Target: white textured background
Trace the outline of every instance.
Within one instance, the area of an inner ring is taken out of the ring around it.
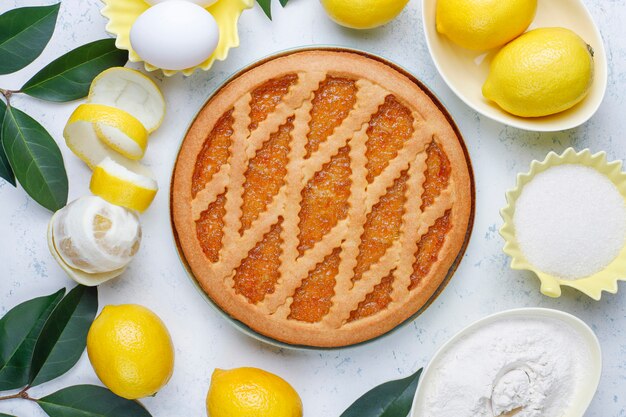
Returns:
[[[530,273],[510,271],[497,230],[501,223],[498,211],[504,204],[504,191],[513,186],[516,172],[527,170],[532,159],[542,159],[549,150],[561,151],[569,146],[607,151],[611,159],[626,157],[626,67],[626,0],[585,0],[604,37],[609,61],[609,84],[606,98],[598,113],[584,127],[560,133],[538,134],[508,128],[477,115],[453,95],[436,72],[426,47],[422,30],[420,1],[414,0],[397,20],[382,29],[364,32],[347,31],[329,21],[316,0],[294,0],[282,11],[275,0],[275,22],[269,22],[258,7],[244,13],[240,23],[241,47],[232,51],[228,61],[217,63],[209,73],[198,72],[188,79],[181,76],[165,79],[159,74],[151,75],[163,89],[169,109],[163,126],[152,137],[146,160],[158,174],[161,190],[150,210],[143,216],[144,238],[142,249],[124,277],[100,287],[99,304],[140,303],[156,311],[169,327],[176,349],[176,366],[172,381],[155,397],[142,401],[155,417],[204,417],[204,400],[213,368],[257,366],[281,375],[293,384],[304,400],[306,417],[336,417],[363,392],[384,381],[405,376],[424,365],[442,343],[467,324],[494,312],[516,307],[537,306],[560,309],[577,315],[593,328],[601,340],[604,354],[603,381],[586,417],[625,417],[626,409],[626,287],[617,295],[605,295],[599,303],[568,289],[557,301],[540,295],[537,282]],[[472,241],[459,270],[443,294],[419,319],[387,338],[362,347],[330,352],[297,352],[270,347],[238,332],[206,304],[180,266],[171,236],[168,213],[169,179],[178,147],[186,127],[211,90],[237,69],[277,50],[311,44],[334,44],[359,48],[382,55],[409,69],[437,94],[450,111],[464,135],[473,161],[477,186],[477,214]],[[73,286],[49,254],[44,233],[50,214],[19,191],[0,180],[0,316],[13,306],[30,298]],[[28,68],[14,75],[0,77],[1,88],[19,88],[33,73],[60,54],[86,42],[106,36],[98,0],[63,0],[58,27],[46,51]],[[47,104],[31,98],[16,97],[13,104],[33,115],[60,141],[70,179],[70,200],[88,193],[89,170],[63,145],[62,129],[75,104]],[[99,383],[85,354],[76,367],[63,377],[32,390],[32,395],[43,396],[69,384]],[[0,411],[15,414],[19,417],[44,416],[34,404],[18,400],[0,402]],[[0,12],[19,6],[51,3],[44,0],[4,0],[0,2]]]

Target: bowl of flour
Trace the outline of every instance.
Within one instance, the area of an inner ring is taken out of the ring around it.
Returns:
[[[506,311],[492,315],[469,326],[456,335],[437,352],[424,372],[416,393],[411,417],[583,417],[597,389],[600,379],[602,364],[600,345],[594,333],[584,322],[569,314],[551,309],[527,308]]]

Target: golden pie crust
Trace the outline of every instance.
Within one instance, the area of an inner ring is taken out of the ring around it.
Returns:
[[[384,334],[417,313],[438,293],[465,247],[473,211],[473,186],[468,158],[459,134],[429,93],[403,73],[385,63],[357,53],[325,50],[308,50],[273,58],[240,74],[214,94],[195,119],[184,140],[174,170],[171,192],[173,226],[181,253],[200,286],[222,310],[259,333],[288,344],[322,347],[338,347],[362,342]]]

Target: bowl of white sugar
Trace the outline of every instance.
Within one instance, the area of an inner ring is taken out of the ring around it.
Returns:
[[[602,362],[600,345],[593,331],[583,322],[570,314],[550,309],[526,308],[501,312],[480,320],[461,331],[443,346],[432,359],[423,374],[413,402],[411,417],[583,417],[597,389],[601,375]]]
[[[587,149],[579,152],[570,147],[561,156],[551,151],[542,162],[532,161],[530,172],[518,175],[516,187],[505,194],[508,205],[500,212],[504,222],[500,232],[505,241],[504,252],[511,257],[511,269],[533,271],[541,281],[541,293],[551,297],[560,297],[562,286],[572,287],[597,300],[601,298],[602,291],[617,293],[619,280],[626,280],[626,174],[622,172],[622,161],[608,162],[604,152],[593,154]]]

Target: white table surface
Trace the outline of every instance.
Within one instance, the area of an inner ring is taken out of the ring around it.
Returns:
[[[604,37],[609,61],[609,84],[606,97],[598,113],[582,127],[565,132],[544,134],[525,132],[498,124],[476,114],[457,98],[438,75],[426,49],[421,20],[421,2],[413,0],[399,18],[391,24],[377,30],[358,32],[344,29],[329,21],[317,0],[294,0],[282,11],[276,1],[274,23],[267,20],[258,7],[244,13],[240,23],[241,47],[232,51],[227,61],[217,63],[210,72],[197,72],[191,77],[176,76],[168,79],[157,73],[151,75],[164,91],[169,109],[163,126],[152,135],[146,159],[157,174],[161,189],[152,207],[142,217],[144,236],[143,246],[125,276],[99,287],[99,304],[140,303],[154,310],[169,327],[176,349],[176,365],[172,381],[154,397],[142,401],[155,417],[205,417],[204,401],[213,369],[255,365],[278,374],[293,384],[302,397],[307,417],[336,417],[359,396],[382,381],[404,377],[426,364],[437,348],[461,328],[489,314],[511,308],[534,306],[553,308],[573,313],[592,327],[600,339],[604,355],[604,377],[586,417],[626,417],[626,287],[617,295],[605,294],[599,303],[567,288],[560,299],[550,299],[539,294],[537,280],[529,273],[510,270],[497,230],[502,225],[498,212],[504,204],[504,192],[514,184],[516,172],[525,171],[533,159],[542,159],[550,150],[561,151],[570,146],[607,151],[611,159],[626,157],[626,31],[626,0],[585,0]],[[443,294],[414,322],[386,338],[364,346],[332,352],[296,351],[274,348],[242,334],[208,306],[187,277],[177,258],[170,229],[168,207],[169,180],[179,144],[188,124],[212,90],[234,71],[268,54],[288,48],[314,44],[331,44],[358,48],[382,55],[404,66],[429,86],[449,109],[463,133],[473,161],[477,186],[476,218],[473,236],[463,262]],[[28,198],[22,190],[17,190],[0,180],[0,316],[19,302],[74,285],[49,254],[44,233],[51,214]],[[30,67],[14,75],[0,77],[0,88],[19,88],[35,71],[60,54],[82,44],[106,36],[98,0],[63,0],[56,32],[45,52]],[[48,104],[28,97],[15,97],[13,105],[29,112],[48,129],[61,146],[70,180],[70,201],[88,193],[89,170],[63,145],[62,128],[76,104]],[[82,383],[99,384],[85,354],[68,374],[31,391],[34,396],[43,396],[65,386]],[[35,404],[18,400],[0,402],[0,410],[21,417],[44,416]],[[17,6],[51,3],[45,0],[5,0],[0,3],[0,13]]]

